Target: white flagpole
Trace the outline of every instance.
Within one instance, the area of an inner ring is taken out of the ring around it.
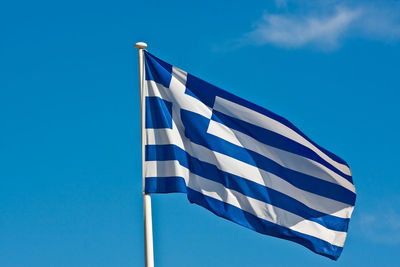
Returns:
[[[147,46],[147,44],[143,42],[137,42],[134,47],[138,49],[139,65],[139,71],[140,93],[140,103],[141,125],[141,142],[142,160],[142,164],[143,198],[144,220],[144,231],[145,253],[145,267],[154,267],[153,239],[152,226],[151,198],[150,194],[144,194],[144,169],[145,153],[144,146],[145,142],[144,138],[145,124],[145,114],[144,87],[144,50]]]

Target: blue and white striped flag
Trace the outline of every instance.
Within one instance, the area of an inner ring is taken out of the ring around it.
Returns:
[[[164,193],[181,192],[186,193],[190,202],[204,207],[219,216],[261,233],[297,242],[315,252],[335,260],[340,256],[346,239],[349,221],[355,204],[356,194],[350,170],[345,161],[313,142],[290,122],[268,110],[229,93],[175,67],[145,51],[145,80],[144,84],[145,108],[145,159],[144,172],[146,193]]]

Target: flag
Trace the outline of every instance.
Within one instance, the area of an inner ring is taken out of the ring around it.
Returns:
[[[260,233],[296,242],[319,254],[335,260],[341,255],[347,234],[349,222],[355,203],[356,195],[350,169],[345,161],[315,143],[287,120],[264,108],[238,97],[165,62],[145,51],[145,79],[143,88],[145,116],[145,132],[144,193],[168,193],[179,192],[186,193],[189,201],[205,208],[217,215]]]

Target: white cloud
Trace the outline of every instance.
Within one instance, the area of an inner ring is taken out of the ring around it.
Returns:
[[[274,44],[280,46],[291,47],[295,48],[307,45],[315,45],[319,47],[331,48],[336,47],[340,38],[346,31],[351,23],[360,16],[360,12],[356,10],[338,9],[333,15],[325,17],[312,16],[302,17],[287,15],[277,15],[265,14],[254,30],[246,35],[245,39],[250,42],[260,45],[268,43]]]
[[[260,45],[271,44],[277,46],[289,48],[298,48],[306,46],[311,46],[326,50],[334,49],[340,46],[342,40],[349,37],[358,37],[386,41],[398,41],[400,38],[400,3],[383,1],[381,5],[379,6],[369,4],[359,5],[352,4],[348,1],[347,6],[342,5],[339,1],[330,1],[328,4],[311,8],[307,5],[306,12],[301,12],[301,15],[288,12],[271,14],[266,12],[261,19],[256,23],[251,31],[245,34],[238,42],[238,46],[249,45]],[[277,7],[287,6],[287,1],[277,0],[276,3]]]

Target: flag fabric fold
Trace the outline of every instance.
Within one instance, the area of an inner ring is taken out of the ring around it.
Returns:
[[[340,256],[346,239],[349,221],[355,204],[356,194],[350,169],[345,161],[313,142],[290,122],[266,109],[227,92],[163,61],[145,51],[145,80],[143,89],[145,98],[145,162],[144,166],[145,186],[145,193],[168,193],[179,192],[186,193],[189,201],[205,208],[219,216],[261,233],[293,241],[302,245],[319,254],[335,260]]]

